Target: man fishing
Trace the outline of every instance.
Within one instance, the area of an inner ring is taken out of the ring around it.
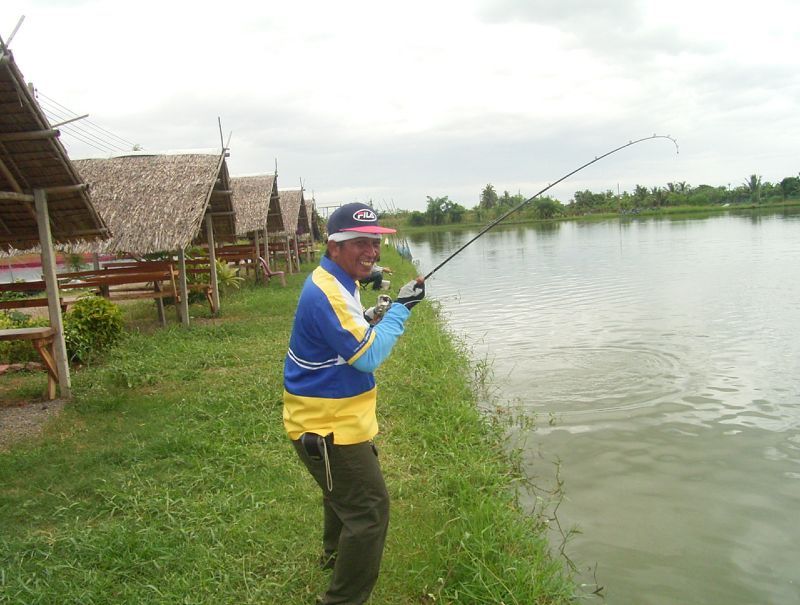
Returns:
[[[411,309],[425,297],[424,280],[411,281],[401,288],[397,298],[377,323],[370,313],[371,325],[364,316],[358,280],[368,278],[379,255],[381,236],[396,231],[379,226],[375,212],[366,204],[352,203],[338,208],[329,218],[327,250],[319,265],[306,280],[299,299],[284,368],[284,425],[299,457],[322,490],[324,522],[322,567],[334,570],[328,589],[316,602],[325,605],[352,605],[366,602],[377,580],[389,519],[389,498],[372,439],[377,433],[375,371],[388,356],[403,330]]]

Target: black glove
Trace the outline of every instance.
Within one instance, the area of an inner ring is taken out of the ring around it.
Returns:
[[[401,288],[395,301],[397,303],[402,304],[410,310],[425,297],[425,285],[423,280],[412,280],[406,284]]]

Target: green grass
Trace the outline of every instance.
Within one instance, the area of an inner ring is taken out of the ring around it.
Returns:
[[[207,306],[192,305],[193,326],[186,330],[172,320],[168,329],[155,329],[155,310],[144,303],[126,308],[132,334],[108,355],[73,375],[74,399],[40,437],[18,444],[0,456],[0,603],[215,603],[309,604],[327,585],[328,576],[315,566],[321,545],[320,492],[295,456],[282,427],[282,366],[298,292],[304,275],[289,276],[288,288],[247,286],[225,294],[221,318],[209,318]],[[572,603],[575,588],[559,560],[550,556],[542,520],[522,514],[514,496],[522,479],[504,441],[505,425],[479,413],[470,381],[471,371],[466,350],[444,331],[435,305],[426,302],[415,309],[395,352],[378,372],[380,434],[377,440],[392,502],[392,520],[380,578],[371,604],[466,603]],[[41,375],[16,375],[13,381],[0,380],[0,396],[39,393],[45,382]],[[383,261],[396,269],[394,292],[414,268],[388,252]],[[370,289],[361,296],[366,304],[376,296]]]

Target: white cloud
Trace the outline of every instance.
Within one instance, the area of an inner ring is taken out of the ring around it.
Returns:
[[[709,2],[621,0],[592,4],[578,0],[437,2],[408,1],[402,5],[348,0],[340,2],[155,2],[5,0],[0,7],[0,34],[7,36],[22,13],[27,17],[12,46],[21,69],[48,96],[146,149],[210,147],[218,144],[217,115],[226,133],[233,130],[231,172],[270,172],[278,158],[280,186],[296,186],[301,176],[322,203],[359,199],[392,200],[399,207],[422,208],[427,195],[447,195],[470,206],[488,181],[498,189],[528,193],[620,143],[656,132],[673,134],[681,143],[681,156],[653,143],[625,151],[553,190],[564,201],[577,189],[631,188],[637,182],[652,185],[678,180],[724,184],[756,172],[773,181],[796,172],[800,95],[800,45],[792,23],[798,23],[800,7],[789,1],[766,0],[757,7]],[[64,136],[75,157],[96,152]]]

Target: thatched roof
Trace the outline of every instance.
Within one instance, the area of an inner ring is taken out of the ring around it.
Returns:
[[[75,165],[80,174],[90,183],[92,198],[100,214],[112,229],[113,237],[99,251],[145,254],[180,249],[193,242],[205,241],[204,216],[211,213],[216,241],[235,240],[235,224],[229,178],[224,154],[200,153],[179,153],[151,155],[140,154],[104,159],[75,160]]]
[[[318,216],[316,209],[315,199],[313,197],[305,200],[305,204],[307,213],[309,228],[313,239],[317,240],[321,240],[321,235],[319,232],[317,220]]]
[[[263,175],[237,176],[231,177],[231,182],[233,194],[233,204],[236,214],[237,231],[240,236],[255,231],[265,231],[280,232],[284,230],[279,198],[276,175],[270,174]]]
[[[70,243],[107,237],[106,226],[93,207],[86,189],[58,139],[58,131],[51,128],[48,120],[26,85],[10,51],[0,46],[0,251],[8,252],[12,249],[25,250],[40,245],[34,204],[31,197],[35,189],[46,190],[53,241],[57,243]]]
[[[288,234],[307,234],[310,230],[303,189],[280,190],[280,201],[284,225]]]

